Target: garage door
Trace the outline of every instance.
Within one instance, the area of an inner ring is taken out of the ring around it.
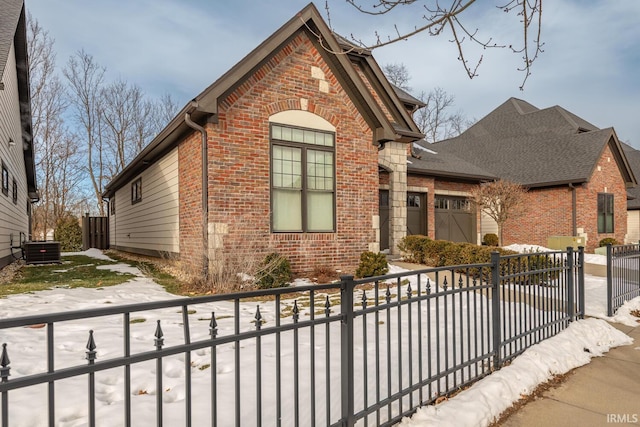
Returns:
[[[389,248],[389,191],[388,190],[379,190],[379,210],[380,232],[380,250],[390,249]]]
[[[462,197],[458,197],[435,195],[435,235],[436,239],[447,240],[455,242],[467,242],[476,243],[476,214],[469,200]]]

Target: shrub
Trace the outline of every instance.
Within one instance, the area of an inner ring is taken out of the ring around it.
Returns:
[[[618,245],[619,243],[616,239],[611,237],[606,237],[608,238],[604,238],[599,241],[599,247],[603,247],[608,245],[609,244],[614,245]]]
[[[77,218],[71,215],[66,215],[57,222],[54,234],[54,239],[60,243],[61,251],[70,252],[78,251],[82,250],[82,229]]]
[[[263,289],[272,288],[283,287],[288,285],[292,278],[291,266],[288,260],[283,256],[275,252],[267,255],[261,264],[256,274],[256,282],[259,288]]]
[[[487,246],[498,246],[499,244],[499,240],[498,236],[494,233],[488,233],[484,235],[483,240],[483,244]]]
[[[407,261],[421,264],[425,264],[424,253],[424,248],[432,241],[429,237],[422,235],[408,235],[401,239],[400,243],[398,245],[399,250],[404,253]]]
[[[385,255],[381,253],[377,253],[366,251],[360,255],[360,262],[356,272],[356,277],[371,277],[383,275],[387,273],[389,269]]]

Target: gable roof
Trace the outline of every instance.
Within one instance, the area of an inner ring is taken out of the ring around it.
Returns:
[[[620,143],[623,149],[630,165],[636,176],[640,176],[640,152],[631,146],[624,143]],[[631,210],[640,210],[640,186],[636,186],[627,190],[628,196],[627,204],[627,208]]]
[[[185,106],[180,112],[140,154],[119,174],[107,185],[104,196],[109,197],[113,192],[178,143],[181,136],[193,130],[185,124],[185,115],[190,115],[195,122],[210,121],[216,122],[220,103],[249,77],[276,54],[294,37],[301,32],[306,34],[317,49],[372,131],[374,144],[382,146],[385,142],[398,140],[408,142],[414,141],[423,137],[410,115],[373,58],[370,52],[361,49],[344,51],[344,45],[338,42],[337,37],[329,28],[314,5],[310,3],[228,71]],[[355,68],[355,64],[360,65],[370,85],[389,113],[391,117],[387,117],[382,106],[378,102]]]
[[[22,135],[23,154],[26,172],[28,196],[33,201],[38,199],[35,170],[35,163],[32,139],[32,125],[28,68],[26,21],[24,4],[23,0],[0,0],[0,48],[0,90],[3,90],[2,81],[10,50],[13,44],[15,55],[17,72],[18,94]]]
[[[0,9],[3,13],[0,13],[0,81],[4,74],[4,70],[7,62],[10,49],[15,35],[23,4],[23,0],[0,0]]]
[[[496,176],[516,182],[528,187],[539,187],[588,182],[604,149],[609,145],[627,186],[631,187],[637,184],[636,180],[613,128],[599,129],[590,123],[560,107],[556,106],[541,110],[519,99],[510,98],[459,136],[434,144],[434,150],[449,153],[481,167]]]
[[[422,174],[439,177],[450,178],[455,178],[476,181],[492,181],[498,179],[495,175],[446,151],[437,151],[438,148],[424,140],[413,143],[413,152],[416,156],[408,157],[407,162],[407,169],[409,173]]]

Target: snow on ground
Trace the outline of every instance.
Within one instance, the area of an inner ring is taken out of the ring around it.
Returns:
[[[573,323],[565,330],[559,334],[531,347],[507,366],[494,373],[452,398],[438,405],[419,408],[413,418],[403,420],[399,425],[403,427],[432,426],[470,427],[487,426],[502,412],[523,396],[532,392],[539,384],[549,380],[554,375],[561,374],[588,363],[592,357],[601,356],[613,347],[631,344],[633,340],[601,319],[585,319]]]
[[[575,322],[558,335],[532,347],[507,366],[476,383],[469,389],[438,405],[420,408],[411,420],[403,420],[401,426],[448,425],[485,426],[514,402],[554,375],[563,373],[589,362],[591,357],[599,356],[614,346],[631,344],[631,339],[600,319],[586,319]],[[136,274],[135,278],[121,285],[94,289],[53,289],[32,294],[12,295],[0,301],[0,318],[23,316],[102,307],[106,304],[126,304],[178,298],[124,263],[103,267]],[[98,346],[98,361],[121,355],[122,318],[105,323],[105,319],[88,319],[81,325],[61,325],[56,327],[56,368],[81,364],[89,327],[97,330],[95,336]],[[45,329],[0,330],[0,342],[8,342],[13,377],[46,371],[43,349],[46,337]],[[181,315],[174,309],[132,314],[132,319],[140,319],[140,323],[131,324],[133,352],[153,348],[153,330],[157,319],[161,319],[167,345],[181,338]],[[86,395],[84,391],[86,377],[62,381],[56,384],[58,399],[56,411],[60,426],[86,426]],[[167,425],[181,425],[184,421],[184,355],[165,359],[165,391],[163,395]],[[134,425],[155,424],[155,364],[138,364],[131,379],[134,393]],[[116,425],[120,422],[123,404],[123,381],[121,369],[97,374],[97,408],[99,418]],[[606,318],[606,282],[604,278],[587,275],[585,279],[586,315],[637,326],[636,319],[629,312],[640,307],[640,297],[628,302],[611,318]],[[46,425],[46,387],[41,387],[28,393],[10,392],[12,426]],[[208,396],[210,372],[208,349],[193,353],[193,396]],[[233,308],[230,303],[216,303],[198,310],[193,316],[192,324],[208,324],[209,311],[215,311],[221,333],[227,335],[232,327]],[[233,389],[233,351],[231,346],[220,346],[217,367],[220,390]],[[253,302],[239,307],[242,324],[250,325],[257,305]],[[263,354],[267,364],[274,364],[274,346],[266,337],[263,341]],[[209,406],[194,404],[194,422],[208,418]],[[220,396],[220,408],[233,408],[232,392]],[[261,305],[260,309],[266,322],[273,322],[275,314]],[[250,425],[255,419],[248,402],[242,409]],[[109,259],[96,249],[78,253],[102,259]],[[243,354],[255,352],[255,344],[243,342]],[[293,382],[289,370],[285,370],[283,380],[284,387]],[[273,373],[265,364],[265,383],[272,381]],[[206,326],[191,339],[203,339],[207,332]],[[243,365],[243,377],[251,378],[251,368]],[[340,403],[337,394],[330,404],[338,410]],[[270,416],[274,409],[265,405],[263,411]],[[329,339],[339,341],[339,328]],[[303,391],[304,397],[300,402],[310,402],[310,396]],[[231,418],[221,418],[220,423],[233,422]],[[221,411],[221,417],[227,417],[232,411]],[[398,267],[392,266],[390,273],[402,271]],[[315,346],[322,346],[323,339],[318,338]],[[303,404],[302,413],[308,413],[308,408]],[[338,354],[331,354],[332,364]],[[252,396],[243,396],[250,402]],[[302,335],[299,342],[306,342]],[[323,370],[319,360],[318,369]],[[249,383],[248,389],[255,390]]]

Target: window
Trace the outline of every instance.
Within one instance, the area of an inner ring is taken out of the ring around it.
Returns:
[[[597,215],[598,233],[614,233],[614,195],[607,193],[599,193],[597,197]]]
[[[115,215],[116,211],[115,206],[115,196],[113,196],[109,199],[109,203],[110,211],[111,215]]]
[[[415,194],[408,194],[407,197],[407,207],[413,207],[420,208],[421,202],[421,195]]]
[[[142,199],[142,192],[141,177],[137,179],[131,184],[131,203],[134,204],[140,202]]]
[[[272,151],[271,156],[271,180],[272,230],[276,232],[333,232],[335,228],[335,153],[334,134],[330,132],[288,127],[274,124],[271,128]]]
[[[8,170],[3,161],[2,163],[2,192],[3,194],[8,196],[9,188],[9,175]]]
[[[17,204],[18,198],[18,188],[16,179],[14,177],[12,184],[12,199],[14,204]]]

